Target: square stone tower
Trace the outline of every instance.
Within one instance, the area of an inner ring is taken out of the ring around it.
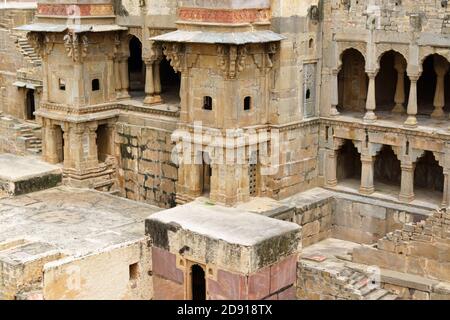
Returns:
[[[62,1],[40,0],[38,4],[35,23],[21,27],[20,30],[28,31],[28,37],[30,42],[42,57],[44,90],[39,108],[36,113],[38,121],[42,124],[43,144],[43,158],[46,162],[63,164],[65,176],[68,182],[75,186],[108,190],[112,187],[114,170],[113,150],[114,146],[114,125],[117,114],[114,101],[128,94],[122,90],[117,91],[117,87],[127,88],[126,84],[122,86],[120,74],[128,72],[126,68],[126,52],[122,51],[121,38],[126,28],[116,25],[112,0],[80,1]]]
[[[181,73],[181,92],[180,121],[178,127],[178,139],[179,178],[177,188],[177,203],[184,203],[206,193],[213,202],[229,205],[249,200],[250,195],[258,195],[259,170],[267,151],[270,138],[265,134],[270,117],[269,105],[270,85],[270,73],[279,48],[279,43],[284,37],[269,30],[271,13],[269,0],[249,0],[191,1],[178,1],[178,19],[176,31],[151,38],[155,54],[162,52],[170,61],[173,68]]]

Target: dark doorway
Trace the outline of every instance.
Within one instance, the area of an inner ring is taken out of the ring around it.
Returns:
[[[108,155],[112,155],[111,144],[111,140],[112,138],[110,130],[109,130],[107,125],[99,125],[97,131],[97,137],[96,139],[98,155],[98,161],[101,162],[105,162],[105,161],[108,156]]]
[[[207,152],[202,152],[202,157],[201,174],[201,178],[202,194],[205,195],[209,195],[211,186],[211,174],[212,176],[211,161],[209,155]]]
[[[415,167],[414,180],[414,187],[420,189],[425,189],[429,191],[443,192],[444,178],[443,169],[435,158],[432,152],[426,151],[422,157],[418,160]]]
[[[361,162],[360,155],[358,151],[351,140],[346,140],[346,141],[338,152],[337,161],[337,177],[338,181],[348,179],[361,180]]]
[[[365,71],[365,60],[363,55],[357,50],[352,48],[345,51],[342,55],[342,67],[338,76],[339,100],[338,110],[341,112],[349,111],[358,112],[365,112],[368,84],[368,78]]]
[[[129,43],[130,56],[128,60],[129,81],[130,91],[144,91],[145,83],[145,79],[144,64],[142,60],[142,45],[140,41],[137,37],[133,36]]]
[[[394,51],[385,52],[380,60],[380,69],[376,77],[376,94],[377,110],[384,111],[391,111],[394,107],[396,103],[395,100],[398,78],[399,74],[398,69],[403,69],[404,93],[404,98],[403,105],[406,109],[407,103],[407,99],[409,94],[410,82],[409,78],[406,73],[407,63],[405,59],[401,54]]]
[[[191,269],[191,276],[192,300],[206,300],[206,285],[205,272],[203,268],[198,265],[193,265]]]
[[[179,72],[175,72],[171,66],[169,61],[164,57],[160,63],[160,71],[161,89],[161,93],[163,96],[163,100],[167,102],[175,102],[173,103],[179,102],[180,98],[180,93],[181,75]]]
[[[393,151],[391,146],[384,145],[375,160],[374,167],[374,181],[383,183],[389,185],[396,186],[400,186],[401,180],[401,164]]]
[[[56,163],[63,163],[64,161],[64,150],[65,144],[63,131],[61,127],[59,126],[55,126],[54,128],[54,132],[55,134],[54,139],[57,161]]]
[[[433,54],[425,59],[423,66],[423,70],[420,78],[417,84],[418,104],[418,114],[423,115],[430,115],[433,111],[434,107],[433,104],[436,86],[437,83],[436,74],[434,70],[434,59]]]
[[[27,90],[26,99],[26,116],[27,120],[34,120],[35,118],[34,111],[35,113],[35,99],[34,90]]]

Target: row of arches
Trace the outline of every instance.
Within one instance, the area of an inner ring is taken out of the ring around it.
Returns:
[[[384,53],[380,60],[380,66],[375,79],[375,89],[376,111],[404,113],[409,102],[411,83],[410,78],[407,73],[407,61],[401,53],[392,50]],[[422,72],[417,82],[417,114],[439,118],[443,117],[445,112],[450,112],[450,93],[445,89],[450,89],[450,64],[445,57],[437,54],[431,54],[423,60]],[[366,62],[362,53],[353,47],[342,52],[342,66],[338,74],[338,99],[337,110],[342,113],[349,112],[365,112],[368,94],[369,78],[365,69]]]
[[[129,86],[128,90],[131,97],[140,99],[145,97],[146,71],[146,66],[143,60],[142,42],[135,36],[131,36],[129,43],[129,49],[130,55],[128,59],[128,66]],[[179,102],[180,97],[179,96],[181,78],[179,73],[176,73],[170,65],[169,61],[164,56],[159,62],[159,75],[161,90],[161,95],[164,102]]]
[[[442,201],[444,189],[444,173],[443,169],[431,151],[425,151],[417,160],[413,165],[413,179],[412,186],[415,193],[420,194],[432,194],[431,201],[436,200],[436,204]],[[383,189],[400,192],[402,180],[402,168],[400,160],[398,159],[391,146],[387,145],[383,145],[375,157],[373,163],[373,179],[375,191],[382,191]],[[350,139],[345,141],[341,148],[337,151],[336,168],[336,178],[339,183],[354,182],[353,185],[360,183],[362,174],[362,167],[361,156],[354,144]]]

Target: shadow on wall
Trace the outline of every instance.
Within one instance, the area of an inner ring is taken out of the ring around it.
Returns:
[[[129,16],[129,14],[125,7],[123,6],[122,1],[123,0],[114,0],[113,3],[114,9],[114,13],[119,16]]]

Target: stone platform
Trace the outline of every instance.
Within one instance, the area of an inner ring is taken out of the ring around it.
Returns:
[[[152,295],[150,270],[151,264],[148,252],[147,239],[144,234],[144,219],[161,209],[92,190],[61,187],[0,200],[0,299],[28,299],[32,298],[45,299],[150,299]]]
[[[62,170],[60,167],[46,163],[33,156],[18,156],[10,154],[0,154],[0,193],[3,193],[9,196],[25,194],[54,187],[61,183],[62,179]]]
[[[270,218],[236,208],[229,208],[211,204],[201,198],[193,202],[154,214],[146,220],[146,232],[152,239],[152,256],[155,299],[190,299],[194,296],[192,274],[195,266],[203,269],[202,281],[205,289],[204,299],[295,299],[295,280],[297,260],[300,247],[301,228],[297,224]]]

